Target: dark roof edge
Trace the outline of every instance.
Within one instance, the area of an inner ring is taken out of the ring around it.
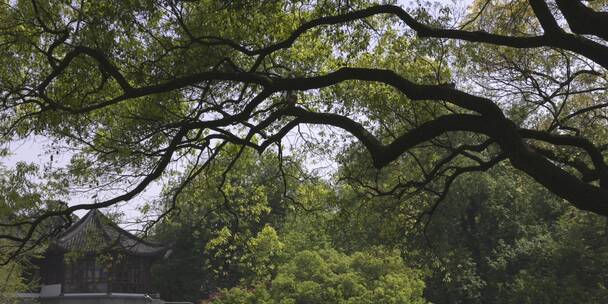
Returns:
[[[137,236],[136,236],[122,228],[107,216],[97,209],[91,209],[88,213],[73,224],[56,238],[59,240],[66,237],[74,237],[69,235],[73,233],[78,233],[77,230],[88,221],[93,221],[93,224],[100,229],[103,236],[107,241],[112,241],[112,236],[102,227],[106,227],[113,230],[119,234],[119,237],[124,237],[132,240],[139,244],[143,244],[154,249],[150,252],[139,252],[134,249],[137,246],[125,246],[119,243],[119,246],[128,252],[136,255],[149,256],[159,256],[165,253],[171,247],[163,244],[145,240]],[[57,244],[59,248],[63,247]],[[62,248],[62,249],[66,250],[68,249]]]
[[[88,217],[92,216],[93,212],[96,211],[98,212],[97,209],[91,209],[86,215],[79,219],[64,231],[56,237],[58,238],[58,239],[63,237],[70,233],[82,224]]]
[[[120,233],[141,243],[154,247],[161,247],[168,248],[168,247],[162,244],[145,240],[129,232],[122,228],[113,221],[103,214],[103,213],[99,212],[99,214],[104,218],[102,219],[107,220],[106,224],[110,225]]]

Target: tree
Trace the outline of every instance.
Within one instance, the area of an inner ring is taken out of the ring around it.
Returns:
[[[226,164],[232,161],[234,154],[239,152],[238,146],[230,146],[217,157],[214,166],[206,168],[206,172],[190,182],[178,193],[172,191],[166,192],[163,203],[152,208],[148,212],[155,220],[161,214],[167,214],[166,218],[153,229],[152,233],[155,238],[165,244],[170,244],[172,249],[171,258],[161,261],[154,269],[154,275],[162,298],[166,300],[186,300],[195,302],[222,288],[234,287],[241,282],[268,276],[267,265],[274,265],[274,251],[278,250],[275,228],[280,229],[289,213],[290,199],[297,199],[303,201],[296,192],[302,186],[298,184],[298,165],[285,160],[283,168],[287,174],[286,180],[282,180],[280,168],[274,163],[274,155],[259,155],[250,150],[244,152],[222,182],[223,173]],[[289,184],[290,192],[283,192],[283,181]],[[187,174],[176,179],[187,178]],[[169,212],[175,208],[177,212]]]
[[[430,253],[421,260],[433,270],[427,281],[426,298],[435,303],[465,302],[470,303],[568,303],[572,302],[601,303],[606,300],[606,278],[601,259],[588,258],[592,256],[602,257],[606,251],[605,219],[596,215],[578,211],[553,196],[545,190],[516,175],[513,169],[497,167],[479,176],[468,176],[456,182],[444,205],[437,212],[426,228]],[[409,244],[424,250],[413,242]]]
[[[381,244],[398,248],[410,267],[425,270],[425,299],[433,303],[604,303],[608,295],[606,287],[608,283],[604,264],[607,251],[608,232],[605,217],[578,210],[531,181],[506,164],[501,164],[484,173],[466,175],[454,182],[449,192],[430,220],[417,222],[416,217],[421,213],[415,207],[425,210],[427,197],[400,198],[393,196],[376,197],[367,194],[368,188],[361,186],[358,180],[345,185],[341,191],[338,212],[333,219],[331,234],[337,247],[350,251],[363,250]]]
[[[16,245],[9,260],[40,241],[39,226],[53,218],[65,216],[77,210],[107,207],[134,198],[160,177],[168,174],[172,165],[186,160],[192,168],[206,166],[228,142],[257,150],[276,152],[281,159],[285,151],[283,143],[299,130],[305,144],[333,150],[326,144],[337,136],[322,137],[314,131],[302,135],[303,124],[340,130],[360,143],[373,166],[379,170],[406,158],[414,158],[432,145],[442,156],[418,167],[421,180],[400,181],[391,188],[426,192],[440,199],[447,193],[424,187],[431,181],[442,183],[445,190],[460,174],[487,170],[505,161],[578,209],[608,216],[608,174],[605,161],[605,99],[608,62],[606,2],[519,0],[475,1],[461,21],[448,8],[434,11],[421,3],[412,8],[366,1],[230,1],[181,1],[45,2],[33,1],[6,1],[1,4],[0,55],[0,128],[4,144],[35,135],[44,136],[57,143],[50,149],[72,151],[74,157],[66,167],[46,166],[45,181],[58,191],[43,193],[49,198],[77,187],[97,192],[118,187],[128,190],[119,195],[104,194],[93,201],[1,222],[19,232],[1,236]],[[392,135],[390,122],[361,110],[400,102],[420,106],[425,114],[407,117],[406,129]],[[358,106],[352,87],[387,88],[398,98]],[[389,58],[409,58],[420,65],[412,71],[393,61],[370,60],[382,54]],[[184,181],[191,181],[201,170],[194,169]]]
[[[243,303],[347,303],[352,304],[375,303],[390,303],[394,304],[417,303],[426,303],[422,296],[424,283],[420,278],[420,274],[406,267],[398,254],[376,248],[375,252],[359,252],[352,255],[346,255],[329,249],[314,251],[306,250],[299,252],[284,264],[280,265],[276,278],[266,285],[260,284],[249,289],[237,288],[226,290],[209,303],[220,304]]]
[[[34,216],[40,213],[39,204],[39,197],[35,185],[31,184],[28,179],[35,171],[35,167],[27,165],[23,163],[18,163],[12,171],[0,165],[0,207],[0,219],[7,221],[13,220],[17,216],[16,212],[21,212],[30,216]],[[42,248],[32,248],[27,254],[15,259],[4,265],[0,266],[0,302],[5,303],[19,303],[19,299],[15,297],[15,292],[24,291],[33,287],[38,283],[34,278],[35,265],[32,263],[42,250]],[[5,259],[9,259],[11,252],[11,242],[8,240],[0,240],[0,258]],[[16,234],[15,227],[0,227],[0,233],[5,235]],[[48,203],[44,209],[50,209],[54,207],[52,203]],[[53,234],[51,230],[43,231],[43,234]]]
[[[16,262],[12,262],[8,264],[0,267],[0,300],[4,303],[19,303],[19,299],[16,299],[15,292],[21,291],[26,289],[28,285],[23,282],[22,272],[22,268],[20,264]]]

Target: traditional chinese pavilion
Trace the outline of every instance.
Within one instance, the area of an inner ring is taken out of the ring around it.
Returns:
[[[167,255],[168,248],[162,245],[149,242],[139,238],[121,228],[98,210],[92,210],[60,235],[47,251],[44,258],[40,262],[40,280],[42,288],[38,297],[42,303],[141,303],[150,302],[149,294],[156,293],[151,284],[150,268],[155,261]]]

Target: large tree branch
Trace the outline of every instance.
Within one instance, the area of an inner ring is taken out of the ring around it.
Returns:
[[[542,131],[525,129],[520,129],[519,132],[522,137],[543,141],[555,145],[573,146],[585,150],[591,159],[596,169],[600,174],[602,182],[606,182],[606,166],[601,151],[591,142],[583,137],[555,134]]]
[[[134,90],[140,92],[152,93],[179,88],[201,80],[216,78],[257,83],[267,88],[268,92],[280,91],[317,89],[334,85],[344,81],[353,80],[370,81],[388,84],[414,100],[443,100],[468,110],[481,114],[478,122],[472,124],[473,114],[467,121],[461,120],[453,124],[448,123],[447,119],[440,119],[420,127],[401,137],[389,146],[380,145],[379,140],[369,134],[359,125],[342,116],[331,114],[318,114],[299,112],[293,112],[303,123],[318,123],[327,124],[343,128],[359,139],[372,154],[375,164],[379,167],[386,165],[412,146],[421,143],[447,131],[472,131],[486,134],[494,138],[515,166],[530,175],[551,190],[587,210],[608,214],[603,200],[608,197],[608,193],[584,183],[569,173],[559,168],[525,145],[515,125],[506,118],[500,108],[491,100],[469,94],[446,86],[436,85],[419,85],[409,81],[389,70],[358,68],[343,68],[327,75],[306,78],[272,79],[252,73],[230,73],[208,72],[174,80],[168,83]],[[210,127],[214,124],[222,125],[225,121],[196,122],[191,126]],[[595,192],[594,200],[585,199]],[[239,121],[234,118],[228,118],[232,121]],[[449,122],[456,122],[451,118]],[[597,156],[593,156],[597,162]]]
[[[561,34],[562,30],[559,26],[555,18],[552,14],[549,8],[544,0],[529,0],[529,3],[533,10],[542,27],[545,32],[553,35],[557,35]]]
[[[573,160],[567,157],[559,155],[553,150],[537,146],[532,146],[533,149],[547,158],[555,162],[561,163],[565,165],[573,168],[579,172],[583,181],[588,183],[597,180],[599,177],[598,171],[593,168],[589,168],[588,164],[583,161],[575,159]]]
[[[597,12],[586,6],[580,0],[556,0],[558,7],[566,19],[570,28],[574,33],[583,34],[594,35],[608,41],[608,12]]]
[[[356,80],[377,82],[389,85],[397,89],[413,100],[420,100],[424,99],[449,101],[462,108],[483,114],[495,116],[502,116],[502,111],[492,101],[457,90],[448,86],[426,85],[415,84],[390,70],[363,68],[342,68],[334,72],[325,75],[305,78],[273,79],[257,73],[239,72],[223,72],[213,71],[203,72],[175,79],[164,83],[136,88],[131,88],[121,96],[95,104],[77,108],[57,104],[53,104],[52,109],[66,111],[73,114],[80,114],[104,108],[124,101],[146,96],[177,90],[207,81],[230,81],[261,85],[269,95],[274,92],[282,91],[318,89],[331,86],[345,81]]]
[[[343,23],[380,14],[387,14],[397,16],[421,37],[442,38],[462,40],[472,42],[478,42],[517,48],[560,47],[585,56],[608,69],[608,47],[585,38],[565,33],[560,29],[551,13],[543,0],[530,0],[531,5],[546,32],[544,36],[510,36],[488,33],[484,31],[470,31],[454,29],[437,28],[429,26],[417,20],[400,7],[392,5],[380,5],[336,16],[320,18],[306,23],[300,27],[287,39],[267,48],[256,51],[256,53],[270,53],[279,49],[291,46],[296,39],[309,29],[319,25]]]

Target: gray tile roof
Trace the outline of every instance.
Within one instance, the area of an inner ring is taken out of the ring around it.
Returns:
[[[135,255],[146,256],[155,256],[162,255],[168,248],[165,246],[143,240],[124,230],[98,210],[93,209],[77,222],[60,235],[55,244],[63,250],[70,251],[96,252],[109,249],[115,250],[118,249]]]

